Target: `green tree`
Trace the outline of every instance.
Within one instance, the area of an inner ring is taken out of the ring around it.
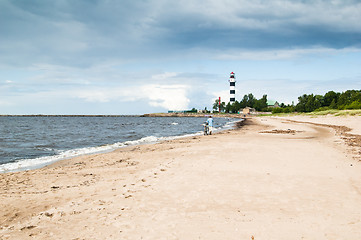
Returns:
[[[257,100],[252,93],[247,94],[249,95],[244,95],[243,99],[240,102],[240,108],[242,108],[249,107],[254,108],[255,104]]]
[[[336,99],[333,99],[330,105],[329,104],[329,108],[333,109],[337,109]]]
[[[248,101],[248,96],[246,95],[245,94],[243,98],[240,102],[240,108],[244,108],[247,107]]]
[[[320,95],[315,95],[314,98],[314,107],[312,111],[313,111],[323,106],[324,106],[324,96]]]
[[[228,102],[225,108],[225,112],[227,113],[231,112],[231,107],[232,107],[230,102]]]
[[[337,93],[333,91],[330,91],[326,93],[324,97],[324,102],[323,106],[327,106],[327,107],[331,105],[333,101],[335,105],[337,102],[337,100],[340,94]]]
[[[248,93],[248,106],[252,108],[254,108],[256,100],[256,99],[251,92],[249,95]]]
[[[298,104],[296,106],[296,111],[301,112],[306,112],[306,105],[308,97],[308,96],[309,95],[305,94],[299,97],[298,98]]]
[[[346,105],[348,105],[356,101],[359,102],[361,102],[361,90],[348,90],[342,93],[341,93],[337,103],[339,109],[345,109]]]
[[[268,107],[267,102],[267,95],[263,95],[263,97],[262,98],[258,100],[256,99],[254,104],[253,107],[258,111],[266,111],[267,107]]]
[[[345,106],[345,109],[361,109],[361,102],[357,101],[353,101],[352,103]]]
[[[221,112],[225,110],[225,102],[221,102],[220,106],[219,103],[219,99],[216,99],[213,105],[213,110],[218,111],[220,107],[220,110]]]
[[[236,100],[235,102],[231,104],[231,112],[236,113],[240,110],[241,106],[240,108],[240,103]]]

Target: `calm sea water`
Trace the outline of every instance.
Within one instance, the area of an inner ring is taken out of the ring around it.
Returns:
[[[8,117],[2,116],[0,119],[0,172],[17,171],[42,167],[59,160],[81,155],[109,151],[126,146],[145,143],[149,143],[191,135],[202,134],[203,124],[207,118],[159,117],[136,117],[132,116],[116,117],[35,117],[31,116],[21,117]],[[232,127],[235,120],[223,118],[215,118],[215,127],[219,130]]]

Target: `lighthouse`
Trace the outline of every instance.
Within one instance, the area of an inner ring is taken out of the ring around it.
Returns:
[[[235,82],[236,82],[235,78],[235,74],[236,73],[232,72],[231,71],[229,80],[230,86],[230,102],[232,105],[235,101]]]

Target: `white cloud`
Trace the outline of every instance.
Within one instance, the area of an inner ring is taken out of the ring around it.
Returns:
[[[113,98],[114,94],[113,90],[109,89],[110,90],[106,90],[102,89],[104,90],[86,90],[78,92],[77,95],[79,98],[83,99],[88,102],[99,102],[103,103],[108,102]]]
[[[142,91],[141,92],[150,100],[149,105],[156,107],[162,107],[169,110],[184,110],[188,109],[188,105],[190,101],[187,97],[187,90],[191,87],[184,85],[148,85],[141,87]]]
[[[0,99],[0,106],[9,106],[13,105],[13,104],[7,101],[1,101]]]
[[[225,26],[233,28],[242,28],[257,29],[269,31],[283,31],[291,25],[317,25],[321,24],[339,31],[352,30],[359,31],[361,25],[360,16],[361,3],[353,1],[300,1],[280,0],[274,1],[262,0],[258,1],[242,0],[226,0],[222,1],[214,0],[201,1],[187,0],[176,1],[168,4],[162,8],[157,8],[163,10],[157,12],[159,19],[163,15],[170,17],[178,16],[197,17],[198,22],[195,26],[202,28],[208,28]],[[168,9],[172,9],[171,15],[163,12]]]
[[[353,48],[336,49],[319,47],[314,48],[296,49],[287,49],[261,50],[250,51],[248,50],[237,50],[229,51],[229,53],[222,53],[217,56],[216,59],[225,60],[277,60],[290,59],[297,58],[310,55],[321,55],[325,56],[328,55],[332,55],[344,53],[361,52],[361,49]]]
[[[177,73],[173,72],[164,72],[166,73],[157,74],[152,76],[151,78],[155,80],[162,80],[174,77],[178,76],[177,75]]]
[[[191,88],[186,85],[169,85],[149,84],[149,85],[126,87],[128,88],[99,88],[79,90],[74,91],[73,95],[88,102],[97,102],[104,103],[113,101],[122,102],[129,102],[140,101],[144,100],[148,101],[149,105],[153,107],[161,107],[168,110],[184,110],[188,109],[190,101],[187,96],[187,90]]]
[[[229,90],[225,90],[221,91],[212,92],[208,95],[214,96],[211,101],[212,101],[211,104],[213,104],[215,99],[219,99],[217,98],[221,97],[221,102],[225,102],[225,103],[229,102],[230,98]]]
[[[122,88],[118,87],[93,87],[91,88],[83,89],[79,89],[71,91],[73,96],[84,100],[88,102],[95,102],[104,103],[113,101],[122,102],[136,101],[142,99],[143,97],[139,90],[137,94],[137,88],[135,87]]]

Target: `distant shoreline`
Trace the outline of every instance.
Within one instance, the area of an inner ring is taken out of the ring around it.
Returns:
[[[215,113],[217,114],[211,113],[154,113],[152,114],[144,114],[140,116],[145,117],[204,117],[208,116],[217,117],[221,117],[238,118],[244,118],[243,116],[245,115],[241,114],[221,114]]]
[[[54,115],[48,114],[50,115],[43,114],[15,115],[10,114],[8,115],[6,114],[0,115],[0,117],[203,117],[207,116],[220,117],[240,118],[244,118],[242,114],[222,114],[202,113],[203,114],[197,113],[149,113],[151,114],[130,115],[65,115]]]

